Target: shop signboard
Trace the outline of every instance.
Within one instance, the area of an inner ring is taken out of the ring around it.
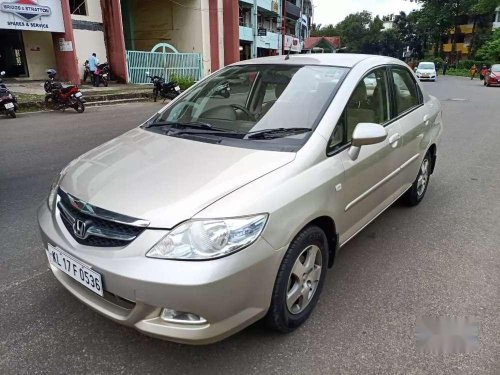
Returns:
[[[300,52],[302,51],[302,47],[299,38],[294,37],[290,35],[285,35],[284,45],[284,49],[286,50],[290,50],[294,52]]]
[[[61,4],[61,0],[0,0],[0,29],[23,30],[27,30],[53,32],[65,32]]]

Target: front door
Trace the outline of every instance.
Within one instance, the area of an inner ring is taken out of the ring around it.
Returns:
[[[339,155],[345,170],[345,177],[341,187],[342,191],[344,214],[338,224],[341,244],[352,237],[391,203],[391,197],[399,188],[396,177],[400,163],[397,151],[400,145],[399,130],[399,123],[390,123],[390,105],[388,85],[388,75],[386,67],[381,67],[368,73],[359,83],[353,93],[335,130],[329,146],[333,154],[336,146],[341,150]],[[388,133],[387,139],[379,144],[361,147],[359,156],[353,161],[347,152],[349,147],[355,127],[360,123],[377,123],[385,126]]]
[[[5,71],[7,77],[27,76],[28,74],[22,37],[22,32],[15,30],[0,30],[0,71]]]

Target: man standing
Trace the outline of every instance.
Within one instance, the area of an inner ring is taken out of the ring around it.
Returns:
[[[448,60],[446,60],[448,59],[444,60],[442,68],[443,74],[443,76],[447,74],[446,73],[448,66]]]
[[[96,86],[96,80],[95,73],[97,66],[99,63],[99,61],[96,55],[96,53],[92,53],[88,60],[89,62],[89,68],[91,79],[92,84],[95,86]]]

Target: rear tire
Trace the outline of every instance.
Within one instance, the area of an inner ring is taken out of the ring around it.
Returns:
[[[53,110],[55,109],[55,105],[53,99],[51,95],[46,95],[45,98],[45,108],[49,110]]]
[[[423,199],[426,193],[429,184],[432,166],[432,158],[429,152],[427,152],[423,160],[421,165],[416,179],[409,190],[405,194],[403,198],[406,204],[410,206],[415,206],[419,204]]]
[[[153,89],[153,96],[154,102],[157,102],[158,96],[158,91],[155,87],[155,89]]]
[[[328,242],[325,234],[318,226],[310,226],[301,231],[292,242],[285,255],[280,266],[275,283],[270,307],[266,317],[267,325],[274,330],[284,333],[292,332],[308,319],[319,299],[327,272],[328,258]]]
[[[14,109],[10,109],[8,112],[8,114],[9,114],[11,118],[16,118],[16,111],[15,113]]]

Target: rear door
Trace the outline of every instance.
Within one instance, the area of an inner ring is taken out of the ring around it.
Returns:
[[[398,158],[401,162],[399,175],[397,181],[400,188],[397,193],[400,195],[413,183],[418,173],[421,161],[429,145],[430,140],[426,135],[434,122],[438,113],[437,107],[434,110],[424,103],[424,98],[412,72],[405,67],[401,66],[392,66],[390,69],[390,78],[392,86],[392,106],[391,115],[393,123],[397,124],[399,131],[401,146],[398,150]]]
[[[399,123],[390,122],[390,111],[389,82],[388,71],[386,67],[381,67],[367,73],[358,84],[351,97],[330,139],[328,152],[330,156],[339,157],[342,161],[345,171],[345,177],[341,186],[337,185],[336,190],[342,189],[342,194],[337,195],[343,197],[343,218],[337,222],[341,243],[346,241],[361,229],[391,203],[390,198],[399,188],[394,178],[400,163],[396,151],[399,146]],[[379,144],[361,147],[360,154],[356,160],[352,160],[348,154],[354,129],[359,123],[377,123],[385,126],[389,135],[385,141]]]

